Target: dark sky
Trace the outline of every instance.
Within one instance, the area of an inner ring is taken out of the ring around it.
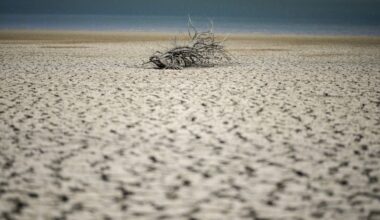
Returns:
[[[380,23],[380,0],[0,0],[0,13],[5,14],[99,14],[142,15],[176,15],[185,16],[189,14],[192,16],[202,16],[215,17],[219,16],[248,17],[258,18],[263,17],[271,17],[275,19],[286,19],[297,18],[314,19],[318,18],[323,19],[327,19],[331,18],[341,20],[349,20],[361,22],[375,23],[376,24]]]

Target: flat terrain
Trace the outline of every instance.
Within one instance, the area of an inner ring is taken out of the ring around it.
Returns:
[[[135,33],[44,32],[0,31],[0,219],[109,220],[149,220],[153,219],[194,220],[272,219],[281,220],[321,219],[332,220],[373,220],[380,218],[380,39],[363,37],[323,37],[244,35],[232,36],[225,46],[235,58],[233,64],[209,68],[192,68],[181,70],[158,70],[140,65],[155,51],[170,48],[172,35]]]

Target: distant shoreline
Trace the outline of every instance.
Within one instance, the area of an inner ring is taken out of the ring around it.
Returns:
[[[130,31],[126,32],[104,31],[90,31],[56,30],[0,30],[0,43],[96,43],[100,42],[115,43],[142,41],[169,41],[174,39],[175,36],[178,40],[183,40],[187,39],[187,34],[184,33],[180,34],[172,32],[137,32]],[[322,35],[314,35],[268,34],[243,34],[240,33],[228,35],[228,41],[266,41],[271,42],[275,41],[287,43],[306,43],[331,43],[360,44],[380,44],[380,36],[356,36]],[[224,38],[227,34],[218,34],[218,38]]]
[[[46,14],[24,15],[0,14],[0,30],[15,30],[19,29],[30,30],[43,30],[58,31],[62,30],[71,31],[101,31],[122,32],[126,31],[131,32],[160,32],[187,33],[187,15],[181,16],[149,16],[95,15],[52,15]],[[308,35],[312,36],[316,35],[339,36],[380,36],[380,22],[351,21],[339,19],[304,19],[300,18],[284,19],[276,19],[269,17],[262,16],[249,18],[245,17],[206,17],[192,16],[193,23],[200,30],[207,30],[209,27],[209,20],[213,20],[215,31],[219,33],[255,34],[302,35]]]

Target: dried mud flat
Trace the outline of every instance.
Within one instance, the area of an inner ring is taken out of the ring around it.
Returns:
[[[0,219],[82,219],[173,219],[177,220],[214,219],[319,219],[372,220],[380,218],[380,44],[378,40],[349,39],[273,38],[232,39],[226,46],[240,62],[231,65],[209,68],[193,68],[181,70],[159,70],[142,68],[137,66],[154,51],[170,44],[166,41],[122,41],[88,42],[62,42],[58,40],[8,40],[0,38]]]

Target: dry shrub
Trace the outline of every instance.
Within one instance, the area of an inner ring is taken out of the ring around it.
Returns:
[[[188,25],[188,32],[189,40],[186,45],[182,46],[177,46],[165,52],[158,51],[152,55],[147,63],[152,63],[156,68],[163,69],[182,69],[188,67],[208,67],[213,66],[217,64],[221,64],[230,62],[231,58],[227,51],[223,48],[225,47],[221,44],[226,40],[218,41],[216,40],[215,35],[213,31],[213,24],[210,20],[210,27],[208,31],[202,32],[198,32],[192,23],[192,22],[189,16]]]

